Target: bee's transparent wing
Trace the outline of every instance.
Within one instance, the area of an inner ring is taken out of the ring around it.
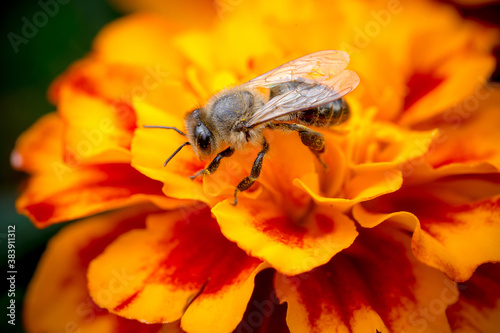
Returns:
[[[242,86],[249,87],[271,87],[281,83],[292,81],[305,82],[313,83],[323,78],[338,74],[346,68],[349,62],[349,56],[346,52],[338,50],[323,50],[296,59],[282,65],[243,84]]]
[[[276,96],[269,101],[246,122],[246,127],[252,127],[285,115],[320,106],[329,103],[342,97],[354,89],[359,83],[359,76],[354,72],[349,70],[345,70],[334,76],[312,83],[305,82],[299,85],[294,89],[281,95]]]

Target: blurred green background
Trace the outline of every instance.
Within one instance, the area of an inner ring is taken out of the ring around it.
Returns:
[[[1,116],[0,175],[1,179],[0,196],[1,221],[0,230],[0,268],[2,279],[0,302],[0,332],[23,332],[21,318],[22,302],[26,288],[48,239],[62,227],[60,225],[41,230],[36,229],[27,218],[17,215],[14,204],[20,185],[25,177],[22,173],[13,171],[10,166],[9,159],[17,136],[32,124],[42,115],[54,110],[54,106],[49,103],[46,96],[47,88],[54,78],[61,73],[73,62],[89,52],[93,38],[104,25],[120,16],[105,0],[61,0],[58,12],[47,20],[46,25],[39,27],[36,35],[28,40],[26,44],[19,44],[17,54],[8,37],[11,32],[21,37],[24,24],[23,17],[32,22],[35,14],[43,10],[38,0],[4,2],[1,21],[2,27],[1,57],[0,104]],[[8,325],[6,316],[9,299],[6,292],[8,288],[7,277],[7,225],[16,225],[16,326]],[[49,1],[41,0],[44,4]]]
[[[0,62],[2,79],[0,83],[1,136],[0,155],[1,159],[0,170],[1,183],[0,188],[0,206],[2,214],[0,229],[0,267],[2,278],[2,292],[0,296],[0,332],[23,332],[21,318],[22,302],[26,288],[48,239],[64,225],[57,225],[40,231],[31,225],[28,219],[17,214],[14,208],[14,202],[25,175],[12,170],[9,163],[10,155],[18,135],[32,124],[42,115],[55,110],[46,97],[47,88],[54,78],[65,70],[69,65],[89,52],[93,38],[104,25],[120,16],[105,0],[59,0],[67,3],[59,5],[58,13],[49,18],[44,26],[40,27],[36,35],[28,40],[26,44],[19,44],[17,54],[8,37],[9,32],[21,36],[25,18],[31,22],[36,13],[44,10],[39,3],[58,0],[23,0],[4,3],[0,23],[2,27],[2,49]],[[16,225],[16,264],[17,268],[16,293],[16,327],[7,324],[6,309],[9,299],[5,290],[9,288],[6,280],[7,262],[7,225]],[[490,24],[499,24],[500,5],[494,4],[487,7],[475,9],[462,9],[463,16],[479,18]],[[498,82],[499,73],[498,68],[493,77]]]

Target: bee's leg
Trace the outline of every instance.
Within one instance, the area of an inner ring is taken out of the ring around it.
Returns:
[[[221,159],[226,157],[230,157],[234,152],[234,148],[230,147],[225,150],[217,154],[217,155],[211,162],[208,166],[208,167],[199,171],[190,177],[191,179],[195,179],[197,177],[214,173],[218,168],[220,164]]]
[[[232,204],[234,207],[237,203],[237,193],[240,191],[244,191],[250,188],[255,181],[260,175],[261,170],[264,156],[269,150],[269,146],[268,142],[267,142],[264,137],[264,141],[262,145],[262,150],[258,154],[253,164],[250,175],[242,180],[237,186],[234,193],[234,201]]]
[[[305,126],[299,124],[281,123],[271,123],[267,125],[271,129],[279,129],[285,131],[297,131],[303,144],[308,147],[311,151],[318,159],[325,169],[328,169],[326,163],[322,160],[320,155],[325,152],[325,138],[323,134],[315,131]]]

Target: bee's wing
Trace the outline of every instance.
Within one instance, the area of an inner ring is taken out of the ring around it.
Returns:
[[[345,70],[337,75],[323,79],[320,82],[316,81],[312,84],[307,82],[300,84],[294,89],[281,95],[275,97],[269,101],[246,122],[246,127],[252,127],[279,117],[289,114],[323,105],[329,103],[342,97],[354,89],[359,83],[359,76],[354,72],[349,70]]]
[[[335,75],[343,71],[347,66],[349,62],[349,56],[346,52],[338,50],[323,50],[296,59],[282,65],[243,84],[242,86],[251,87],[255,87],[259,86],[266,87],[271,87],[281,83],[292,81],[307,82],[312,83],[319,80],[324,77]]]

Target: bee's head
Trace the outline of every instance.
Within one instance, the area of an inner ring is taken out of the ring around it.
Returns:
[[[210,157],[215,149],[215,139],[211,132],[203,122],[201,121],[198,108],[186,115],[185,122],[187,133],[187,135],[175,127],[151,125],[144,125],[145,128],[151,128],[172,129],[174,130],[183,136],[187,137],[188,141],[184,143],[168,158],[164,164],[165,167],[171,159],[186,145],[191,145],[196,155],[202,160],[204,160]]]
[[[187,137],[196,155],[202,160],[209,158],[213,153],[215,146],[215,139],[212,133],[203,122],[200,117],[199,108],[186,115],[185,120],[185,125],[187,133]]]

